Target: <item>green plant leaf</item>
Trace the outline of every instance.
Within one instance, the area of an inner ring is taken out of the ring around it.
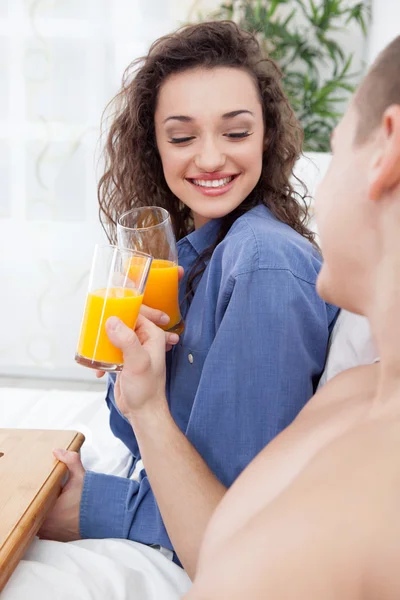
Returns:
[[[280,0],[272,0],[269,8],[267,11],[267,18],[269,19],[273,17],[277,8],[281,3]]]
[[[354,20],[358,23],[362,30],[365,37],[367,34],[367,28],[371,18],[371,10],[369,4],[364,2],[358,2],[355,6],[348,8],[348,16],[346,22],[346,24]]]
[[[286,29],[288,26],[293,20],[296,14],[296,9],[293,9],[288,16],[283,22],[281,26],[282,26],[283,29]]]
[[[241,28],[255,33],[264,51],[277,62],[283,73],[282,86],[304,130],[304,146],[305,150],[330,151],[330,135],[340,116],[342,109],[361,74],[352,72],[353,55],[345,51],[343,45],[337,41],[335,35],[339,32],[344,36],[349,23],[356,24],[365,36],[369,24],[371,12],[369,1],[353,0],[231,0],[230,2],[225,0],[214,14],[217,19],[235,19]]]

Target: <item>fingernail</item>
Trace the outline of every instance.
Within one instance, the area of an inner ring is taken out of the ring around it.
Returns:
[[[173,333],[169,335],[169,343],[174,344],[178,343],[179,341],[179,335]]]
[[[169,323],[170,319],[170,318],[167,314],[163,314],[160,318],[160,324],[163,325],[167,325]]]
[[[109,317],[107,321],[107,326],[110,331],[116,331],[120,325],[120,319],[117,318],[117,317],[111,316],[113,317]]]

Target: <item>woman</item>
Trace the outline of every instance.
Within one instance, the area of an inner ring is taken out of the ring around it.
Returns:
[[[322,259],[305,224],[308,213],[298,203],[289,179],[301,149],[302,133],[280,85],[281,74],[273,62],[262,56],[257,40],[231,22],[215,22],[186,27],[154,43],[146,57],[127,71],[106,146],[107,168],[99,187],[100,206],[113,240],[117,216],[135,206],[160,205],[170,212],[178,241],[179,261],[186,271],[179,290],[187,329],[168,357],[165,401],[165,378],[160,374],[158,398],[135,411],[128,422],[115,403],[114,378],[109,379],[107,396],[111,428],[134,455],[136,481],[83,471],[81,464],[71,465],[70,503],[61,496],[46,532],[48,537],[124,537],[168,550],[193,575],[203,532],[216,505],[246,465],[273,438],[291,422],[312,395],[324,366],[329,334],[337,311],[319,298],[314,287]],[[69,504],[75,505],[70,511],[62,510]]]

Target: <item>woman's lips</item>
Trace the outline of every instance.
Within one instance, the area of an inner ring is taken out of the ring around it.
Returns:
[[[222,174],[207,174],[207,176],[201,176],[198,178],[187,178],[187,181],[198,191],[204,195],[212,197],[222,195],[231,190],[235,182],[239,176],[239,174],[233,174],[227,175],[220,173]]]

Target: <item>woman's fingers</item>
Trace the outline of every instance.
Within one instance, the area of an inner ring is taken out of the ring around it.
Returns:
[[[167,331],[166,336],[166,351],[168,351],[172,349],[172,347],[176,345],[179,341],[179,335],[178,335],[174,333],[168,333]]]
[[[140,313],[153,323],[159,326],[167,326],[170,320],[169,316],[160,310],[151,308],[145,305],[141,305]]]
[[[70,478],[73,476],[85,474],[85,470],[82,464],[81,459],[79,453],[73,451],[69,451],[62,449],[54,449],[53,454],[57,460],[64,463],[68,467],[70,474]]]

